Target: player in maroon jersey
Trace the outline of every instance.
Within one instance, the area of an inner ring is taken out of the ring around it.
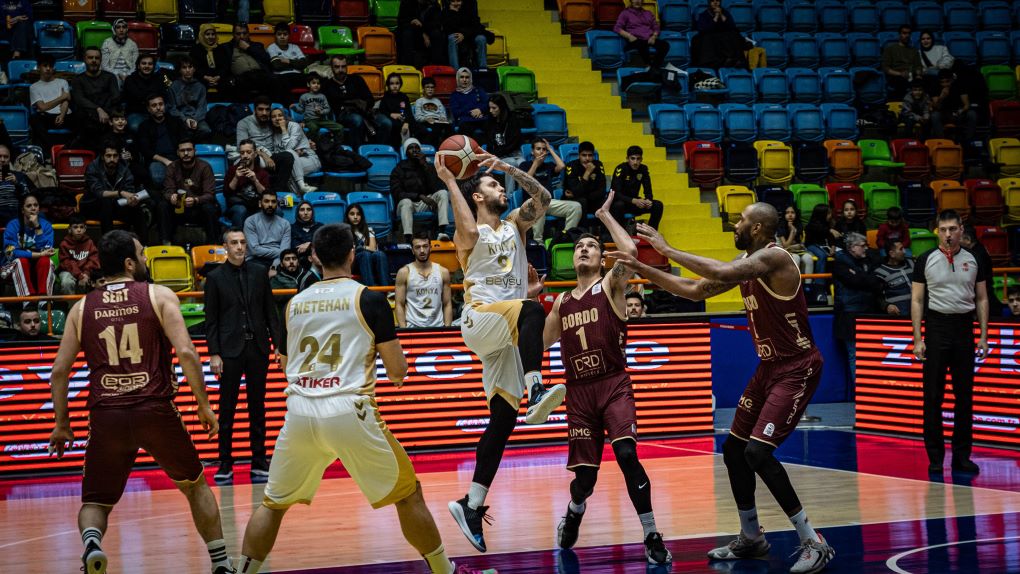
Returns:
[[[833,557],[836,551],[812,528],[787,473],[773,452],[796,427],[820,381],[823,360],[812,339],[798,265],[789,253],[774,243],[779,216],[775,208],[768,203],[755,203],[745,208],[734,230],[735,248],[746,251],[731,262],[723,262],[675,249],[653,228],[639,223],[639,237],[647,241],[659,252],[703,279],[696,280],[675,276],[642,264],[631,253],[609,253],[619,262],[674,294],[693,300],[702,300],[740,286],[749,326],[761,362],[739,401],[730,434],[723,446],[723,455],[740,518],[741,531],[737,539],[708,553],[710,560],[728,560],[765,557],[770,548],[759,525],[755,503],[755,473],[761,478],[796,528],[801,540],[797,560],[790,571],[795,574],[819,572]]]
[[[567,550],[576,543],[580,523],[597,480],[605,438],[608,434],[618,464],[623,472],[629,495],[642,525],[646,554],[649,564],[668,564],[673,559],[656,527],[652,509],[649,479],[638,459],[636,447],[636,412],[631,381],[626,371],[626,284],[634,273],[617,263],[606,276],[602,276],[603,248],[599,238],[585,233],[574,243],[573,266],[577,274],[577,286],[570,292],[561,293],[546,319],[543,336],[546,349],[558,340],[566,375],[569,448],[567,468],[576,474],[570,486],[571,500],[558,528],[558,545]],[[618,250],[634,255],[638,252],[633,242],[609,211],[616,193],[611,190],[603,206],[595,214],[609,231]]]
[[[60,457],[74,440],[68,412],[69,373],[81,348],[89,368],[89,435],[85,453],[81,508],[77,518],[85,550],[82,558],[86,574],[106,573],[107,557],[100,546],[110,512],[121,497],[139,448],[146,449],[187,497],[196,527],[208,547],[214,574],[233,573],[224,542],[217,501],[206,483],[198,454],[173,402],[178,385],[171,361],[171,346],[175,349],[184,374],[198,404],[197,417],[211,439],[218,431],[218,423],[207,398],[200,360],[185,327],[177,296],[169,288],[146,283],[148,275],[143,247],[133,234],[118,229],[104,235],[99,244],[100,265],[106,282],[72,307],[50,377],[56,424],[50,438],[50,451]]]

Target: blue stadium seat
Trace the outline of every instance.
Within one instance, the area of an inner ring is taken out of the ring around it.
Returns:
[[[71,74],[75,74],[75,75],[83,73],[86,69],[85,63],[83,61],[69,60],[60,60],[55,63],[54,70],[58,73]]]
[[[1006,32],[996,31],[985,31],[977,33],[978,53],[978,59],[982,65],[1010,65],[1011,61],[1011,45],[1009,36]]]
[[[878,7],[867,0],[851,0],[845,3],[847,5],[850,29],[855,32],[876,33],[879,29]]]
[[[27,86],[29,82],[26,80],[22,80],[22,75],[35,70],[37,63],[35,60],[12,60],[8,62],[7,70],[9,81],[14,84],[23,83]]]
[[[759,139],[774,140],[785,142],[789,142],[791,138],[791,127],[786,105],[760,103],[753,106],[754,113]]]
[[[747,105],[735,103],[726,103],[719,106],[719,110],[722,116],[726,134],[726,139],[732,142],[750,143],[757,139],[757,126],[754,114],[753,109]]]
[[[824,140],[825,134],[825,125],[821,110],[818,106],[810,104],[792,103],[787,106],[787,111],[790,121],[792,140],[801,142],[805,141],[820,142]]]
[[[973,32],[978,28],[979,18],[977,9],[971,2],[967,1],[954,0],[943,3],[944,23],[945,30],[952,31]]]
[[[846,69],[840,68],[821,68],[819,72],[822,88],[822,101],[829,103],[838,103],[851,104],[855,96],[852,76]]]
[[[819,33],[814,36],[818,51],[818,59],[820,67],[847,67],[851,65],[850,52],[850,47],[846,35],[834,33]]]
[[[1007,2],[1000,0],[983,0],[977,4],[978,15],[981,23],[981,29],[988,31],[1009,31],[1011,27],[1011,20],[1010,7]]]
[[[898,31],[879,31],[876,35],[880,50],[884,50],[887,45],[894,44],[899,42],[899,35]]]
[[[790,94],[790,101],[800,103],[812,103],[816,104],[820,102],[822,98],[822,92],[821,79],[819,75],[816,71],[806,68],[787,68],[786,73]]]
[[[1012,54],[1014,55],[1014,59],[1020,64],[1020,30],[1013,30],[1010,34]]]
[[[954,58],[970,65],[977,65],[978,59],[978,48],[976,38],[974,32],[954,31],[948,31],[943,34],[943,42]]]
[[[787,63],[787,53],[786,44],[782,36],[775,32],[757,31],[759,32],[753,32],[751,36],[757,46],[765,50],[767,63],[770,68],[784,68]]]
[[[304,199],[310,203],[315,210],[315,217],[316,221],[326,224],[333,223],[343,223],[347,205],[343,198],[338,193],[334,193],[335,198],[309,198],[307,193]]]
[[[929,30],[940,33],[943,29],[943,11],[941,6],[936,2],[929,0],[919,0],[908,3],[911,12],[912,22],[914,29],[919,30]]]
[[[740,32],[745,33],[755,30],[755,12],[751,4],[747,3],[746,0],[724,0],[721,6],[729,12],[735,25]]]
[[[758,101],[766,103],[786,103],[789,99],[789,91],[786,74],[780,70],[771,68],[758,68],[753,71],[758,97]]]
[[[729,102],[749,104],[754,103],[756,96],[755,84],[753,76],[750,71],[738,68],[723,68],[719,70],[720,78],[729,90]]]
[[[686,0],[660,0],[658,7],[660,23],[663,30],[682,32],[686,32],[692,29],[692,21],[690,5]]]
[[[372,165],[367,171],[367,188],[373,191],[389,191],[389,181],[390,175],[399,160],[399,156],[392,146],[384,145],[369,144],[360,146],[357,153],[370,161]]]
[[[690,139],[718,143],[722,141],[724,132],[722,117],[718,109],[708,104],[693,103],[684,105],[684,110],[687,116],[687,122],[690,134]]]
[[[553,145],[557,145],[565,141],[568,136],[568,128],[566,114],[564,110],[558,106],[551,104],[540,104],[536,103],[532,105],[532,113],[537,136],[545,138]]]
[[[689,38],[687,33],[674,31],[665,31],[660,34],[659,38],[664,41],[669,45],[669,50],[666,57],[666,62],[680,68],[684,68],[690,63],[691,55]]]
[[[885,75],[878,70],[868,67],[855,67],[850,69],[850,73],[853,78],[856,101],[864,105],[886,104],[886,86]]]
[[[392,210],[386,196],[379,192],[365,191],[367,192],[352,192],[347,194],[347,205],[359,204],[365,213],[365,219],[378,238],[382,238],[390,234],[392,230]]]
[[[849,28],[849,18],[847,6],[840,0],[817,0],[815,7],[820,32],[846,33]]]
[[[791,32],[784,33],[784,40],[786,44],[788,56],[787,61],[788,66],[811,68],[817,68],[819,64],[819,51],[813,36],[805,33]]]
[[[224,180],[228,167],[227,162],[227,156],[223,146],[210,144],[195,144],[196,157],[202,159],[210,164],[215,178],[215,189],[218,193],[223,190]]]
[[[865,66],[877,67],[881,61],[881,47],[876,36],[872,34],[862,33],[851,33],[846,36],[850,45],[852,62],[854,66]]]
[[[687,117],[683,109],[675,104],[659,104],[650,104],[648,109],[651,120],[652,131],[666,147],[681,145],[688,137]]]
[[[879,26],[881,30],[898,31],[900,27],[905,25],[909,26],[911,23],[911,17],[908,5],[900,0],[884,0],[876,3],[876,7],[878,10]]]
[[[51,54],[57,60],[72,59],[75,54],[75,27],[68,22],[57,20],[36,20],[34,26],[36,44],[40,53]]]
[[[754,0],[752,5],[755,13],[755,19],[757,23],[756,29],[761,31],[776,32],[785,32],[787,23],[786,14],[783,5],[775,0]]]
[[[620,93],[621,99],[624,106],[628,106],[628,99],[633,97],[640,98],[652,98],[661,92],[661,84],[654,82],[650,82],[640,81],[629,83],[626,89],[623,89],[624,79],[635,74],[641,74],[645,72],[645,68],[629,67],[622,67],[616,70],[616,74],[618,86],[621,86]]]
[[[29,111],[25,106],[17,105],[12,106],[0,106],[0,119],[8,132],[14,144],[28,143],[30,130],[29,121]]]
[[[856,109],[851,106],[843,104],[835,104],[825,103],[820,106],[825,121],[826,133],[826,139],[841,139],[856,140],[858,136],[857,119],[857,114]]]
[[[787,27],[789,31],[809,33],[816,33],[818,30],[818,20],[815,5],[805,0],[789,0],[785,3],[787,19]]]
[[[589,30],[585,35],[589,56],[595,68],[602,70],[614,70],[624,65],[626,59],[624,51],[625,42],[621,36],[612,32],[599,30]]]

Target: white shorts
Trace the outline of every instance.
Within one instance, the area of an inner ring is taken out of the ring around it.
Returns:
[[[288,397],[288,411],[273,454],[263,505],[280,510],[297,503],[310,504],[328,466],[339,458],[374,509],[401,501],[417,490],[417,478],[407,454],[388,429],[381,417],[373,398],[368,396],[342,395],[321,399],[292,396]],[[309,416],[322,413],[321,406],[313,403],[329,401],[332,417]]]
[[[462,315],[461,329],[463,338],[468,348],[478,356],[482,363],[483,369],[482,380],[488,403],[497,395],[503,396],[513,406],[518,406],[524,394],[524,372],[517,344],[518,338],[518,319],[524,300],[508,300],[465,308]],[[533,336],[543,336],[539,333]]]

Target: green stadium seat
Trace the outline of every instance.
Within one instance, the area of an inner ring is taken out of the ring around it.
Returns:
[[[788,187],[794,196],[794,200],[801,213],[802,222],[805,226],[816,204],[828,204],[829,199],[827,191],[821,186],[814,184],[792,184]]]
[[[911,246],[912,253],[917,256],[927,251],[937,247],[939,241],[937,236],[929,230],[918,228],[910,228]]]
[[[566,243],[553,245],[551,249],[550,279],[559,281],[576,280],[576,273],[573,267],[573,245]]]
[[[365,51],[356,47],[354,37],[350,28],[345,26],[320,26],[318,32],[319,48],[325,51],[328,55],[361,56]]]
[[[880,224],[886,222],[886,212],[891,207],[900,207],[900,192],[899,188],[884,182],[868,182],[860,184],[864,193],[868,216],[867,221],[869,227],[875,228]]]
[[[112,26],[109,22],[91,20],[86,21],[80,21],[76,23],[77,40],[79,46],[95,46],[100,47],[105,39],[113,35]]]
[[[517,66],[504,66],[497,68],[500,90],[504,92],[521,94],[528,98],[529,102],[537,100],[537,86],[534,73],[528,68]]]
[[[185,321],[186,328],[189,328],[197,324],[203,323],[205,320],[204,304],[198,303],[181,303],[180,308]]]
[[[892,154],[888,141],[876,139],[858,140],[858,145],[861,149],[863,162],[866,167],[901,168],[906,164],[892,160]]]

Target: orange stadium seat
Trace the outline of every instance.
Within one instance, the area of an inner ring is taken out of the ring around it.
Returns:
[[[387,28],[375,26],[362,26],[357,29],[358,46],[364,51],[363,61],[367,64],[378,66],[385,66],[396,62],[396,43],[394,35]]]
[[[365,81],[373,95],[376,99],[381,98],[384,93],[385,86],[384,75],[379,69],[373,66],[363,65],[353,65],[348,65],[348,74],[362,77]]]

